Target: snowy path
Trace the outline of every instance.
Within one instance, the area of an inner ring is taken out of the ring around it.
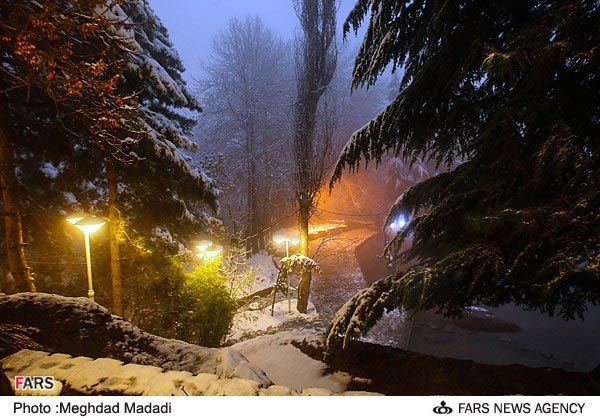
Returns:
[[[314,257],[321,267],[322,273],[314,276],[311,285],[311,299],[321,317],[328,321],[332,319],[337,310],[358,291],[368,287],[360,268],[355,252],[357,246],[370,237],[380,232],[372,228],[358,228],[336,234],[330,237],[311,242],[311,251],[316,253]]]
[[[322,243],[316,256],[322,270],[321,274],[314,277],[311,286],[311,298],[320,316],[329,322],[340,307],[356,293],[365,288],[369,287],[370,283],[365,279],[358,260],[356,251],[359,246],[366,241],[381,234],[380,229],[370,228],[358,228],[340,233],[330,238],[316,242],[312,247],[316,248]],[[364,338],[365,341],[407,349],[412,321],[405,321],[405,313],[394,311],[384,315]],[[363,254],[367,261],[370,256],[375,263],[375,253]]]

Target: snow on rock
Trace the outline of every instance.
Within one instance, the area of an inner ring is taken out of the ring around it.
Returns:
[[[113,394],[158,396],[179,395],[257,395],[260,385],[257,381],[235,378],[220,378],[216,375],[203,373],[195,375],[189,372],[175,371],[163,372],[162,368],[132,364],[125,364],[120,361],[106,358],[94,359],[86,357],[74,357],[64,354],[50,354],[45,352],[29,350],[22,350],[0,361],[2,366],[12,383],[14,375],[39,375],[52,376],[61,383],[66,394],[107,395]]]
[[[297,299],[291,299],[291,311],[288,310],[288,300],[286,299],[275,303],[273,313],[271,313],[271,304],[255,310],[245,310],[237,313],[234,317],[228,340],[231,341],[239,341],[250,337],[267,333],[273,333],[289,327],[309,329],[313,330],[319,327],[319,317],[313,304],[309,301],[307,314],[303,314],[297,311]]]
[[[52,392],[46,391],[45,395],[98,395],[195,396],[289,396],[298,394],[293,388],[274,385],[264,388],[256,381],[238,378],[221,378],[214,374],[201,373],[196,375],[183,371],[164,371],[157,367],[132,364],[125,364],[119,360],[105,358],[93,359],[86,357],[74,357],[61,353],[50,354],[45,352],[25,349],[0,360],[0,364],[14,388],[14,375],[31,375],[54,376],[56,385]],[[333,394],[328,389],[309,388],[302,391],[302,395],[327,396]],[[43,394],[31,391],[14,391],[18,395],[38,395]],[[354,395],[362,393],[346,392],[339,395]]]
[[[15,324],[38,329],[32,339],[47,351],[67,353],[76,356],[84,356],[94,358],[112,358],[126,363],[153,366],[166,371],[186,371],[192,373],[210,373],[225,377],[240,377],[253,380],[266,387],[272,383],[262,370],[238,352],[230,348],[217,349],[198,346],[181,341],[168,339],[149,334],[119,317],[111,315],[108,310],[86,298],[75,298],[39,293],[22,293],[8,296],[0,296],[0,323]]]
[[[325,395],[329,392],[336,393],[343,392],[351,380],[351,376],[343,372],[337,372],[330,374],[326,373],[327,365],[310,357],[292,344],[293,341],[301,341],[306,338],[314,338],[314,331],[308,330],[304,331],[286,331],[271,335],[266,335],[258,337],[235,344],[233,348],[239,351],[252,362],[260,367],[276,385],[287,386],[299,391],[310,388],[323,388],[318,391],[312,390],[302,394]]]

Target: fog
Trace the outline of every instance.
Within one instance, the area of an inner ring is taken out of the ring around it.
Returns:
[[[292,0],[229,0],[225,1],[207,0],[148,0],[151,6],[169,31],[171,39],[180,55],[186,68],[184,76],[188,82],[201,75],[201,63],[209,58],[213,37],[226,28],[230,19],[236,17],[242,18],[249,15],[259,16],[267,26],[283,39],[292,39],[297,26],[297,19],[293,6]],[[341,0],[339,4],[338,17],[339,34],[345,18],[355,3],[354,0]],[[357,43],[360,38],[350,34],[347,42]]]

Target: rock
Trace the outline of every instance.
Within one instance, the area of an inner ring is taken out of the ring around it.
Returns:
[[[9,396],[14,395],[13,389],[9,379],[4,372],[4,371],[1,365],[0,366],[0,396]]]
[[[441,331],[445,333],[454,333],[454,328],[452,324],[446,324],[442,329]]]
[[[362,391],[347,391],[337,394],[340,396],[382,396],[382,394],[370,392]]]

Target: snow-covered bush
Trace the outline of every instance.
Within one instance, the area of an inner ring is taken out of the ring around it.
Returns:
[[[309,257],[302,255],[290,255],[292,256],[285,257],[280,260],[280,276],[286,277],[293,273],[301,273],[305,271],[311,271],[320,272],[320,268],[318,265],[318,263]]]

